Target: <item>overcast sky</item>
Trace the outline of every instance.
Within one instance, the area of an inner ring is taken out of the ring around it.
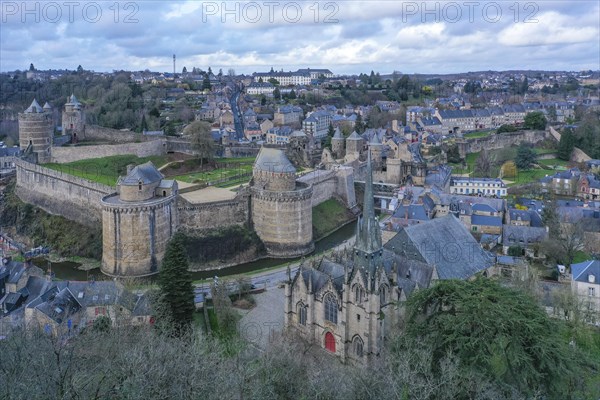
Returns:
[[[74,69],[80,64],[86,69],[98,71],[127,70],[145,70],[173,72],[172,55],[177,54],[177,69],[197,67],[205,69],[210,65],[213,70],[234,68],[237,73],[248,73],[270,69],[328,68],[336,74],[368,72],[441,73],[514,69],[575,70],[600,69],[600,4],[599,0],[579,1],[433,1],[306,1],[268,0],[251,2],[195,1],[51,1],[27,2],[5,0],[1,1],[0,71],[25,70],[31,62],[39,69]]]

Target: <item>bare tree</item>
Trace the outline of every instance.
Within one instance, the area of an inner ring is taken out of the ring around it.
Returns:
[[[191,137],[191,144],[192,148],[198,155],[201,167],[202,167],[204,159],[211,160],[214,156],[215,150],[216,148],[214,140],[211,135],[211,128],[209,123],[205,121],[194,121],[184,129],[184,135]]]

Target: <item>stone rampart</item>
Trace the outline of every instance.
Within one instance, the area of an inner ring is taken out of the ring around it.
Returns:
[[[57,163],[67,163],[81,160],[119,155],[133,154],[139,157],[145,157],[165,154],[167,149],[166,142],[163,138],[151,141],[135,143],[128,143],[104,145],[64,147],[56,147],[52,148],[52,162]]]
[[[180,196],[177,199],[178,226],[185,230],[195,230],[214,229],[234,225],[249,226],[251,218],[250,214],[249,199],[247,193],[237,195],[233,200],[220,201],[197,204],[192,204]]]
[[[317,170],[306,174],[299,178],[298,181],[308,184],[313,186],[313,192],[311,202],[313,207],[318,205],[335,196],[337,187],[336,174],[334,170]]]
[[[138,141],[151,141],[156,139],[157,137],[145,136],[140,133],[119,130],[95,125],[89,125],[85,127],[84,140],[95,141],[107,141],[113,143],[126,143]]]
[[[481,138],[473,138],[457,141],[460,156],[464,158],[467,154],[479,152],[483,150],[493,150],[505,148],[514,145],[518,145],[522,142],[535,143],[542,141],[550,136],[546,131],[536,130],[529,130],[525,131],[522,131],[489,135],[489,136]]]
[[[16,193],[21,200],[39,207],[52,214],[59,215],[88,226],[96,226],[101,220],[101,205],[100,200],[105,196],[115,191],[113,187],[93,182],[58,171],[53,170],[21,160],[16,160],[17,178]]]

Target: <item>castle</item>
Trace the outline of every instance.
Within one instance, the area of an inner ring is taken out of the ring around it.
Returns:
[[[418,143],[411,144],[403,138],[396,136],[386,139],[385,130],[369,129],[361,136],[355,130],[345,139],[338,127],[331,140],[331,152],[325,149],[323,157],[324,163],[329,164],[333,163],[351,165],[363,168],[358,168],[360,176],[364,175],[364,165],[359,161],[365,159],[366,151],[370,151],[372,159],[373,178],[376,182],[380,182],[397,185],[403,185],[409,183],[416,185],[424,185],[427,172],[427,165],[420,155]]]
[[[21,146],[32,158],[16,160],[17,182],[16,193],[22,200],[36,205],[48,211],[90,226],[102,225],[102,273],[117,277],[140,277],[157,273],[169,239],[178,230],[206,230],[238,225],[254,229],[264,244],[269,256],[285,258],[306,255],[314,250],[312,230],[312,207],[331,198],[337,198],[349,208],[355,207],[353,168],[339,166],[329,169],[310,172],[297,179],[296,170],[281,147],[262,146],[254,164],[250,186],[234,191],[209,187],[205,189],[189,188],[180,191],[176,181],[165,179],[155,166],[149,163],[129,168],[126,175],[119,178],[114,188],[37,165],[55,161],[55,154],[73,150],[71,161],[77,160],[79,148],[52,147],[54,128],[48,114],[35,101],[19,118],[19,133]],[[86,129],[83,108],[74,96],[70,96],[63,113],[63,135],[55,138],[62,140],[88,135],[90,128]],[[85,146],[85,151],[98,154],[100,148],[111,147],[122,149],[125,145]],[[167,151],[160,140],[142,144],[149,144],[159,151]]]

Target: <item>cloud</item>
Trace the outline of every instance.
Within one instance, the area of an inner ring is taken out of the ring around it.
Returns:
[[[3,12],[0,27],[0,70],[25,69],[31,61],[39,68],[73,68],[79,64],[97,71],[118,69],[171,71],[173,54],[177,54],[178,65],[192,67],[234,68],[239,72],[249,73],[270,68],[290,70],[300,67],[326,67],[337,73],[356,73],[373,70],[383,73],[394,71],[436,73],[517,68],[574,70],[598,69],[600,9],[598,3],[586,1],[553,1],[533,3],[538,8],[526,9],[526,3],[518,3],[517,15],[512,2],[481,2],[471,11],[460,2],[364,1],[310,2],[281,0],[271,9],[263,2],[232,2],[162,1],[132,2],[128,9],[124,3],[98,2],[102,14],[96,21],[90,7],[85,14],[82,5],[71,16],[64,9],[60,21],[48,22],[41,13],[38,23],[34,15],[21,16],[20,2],[2,2]],[[532,10],[537,23],[522,23]],[[493,18],[494,4],[499,5],[500,14]],[[6,13],[6,3],[18,7]],[[334,23],[325,23],[326,17]]]

